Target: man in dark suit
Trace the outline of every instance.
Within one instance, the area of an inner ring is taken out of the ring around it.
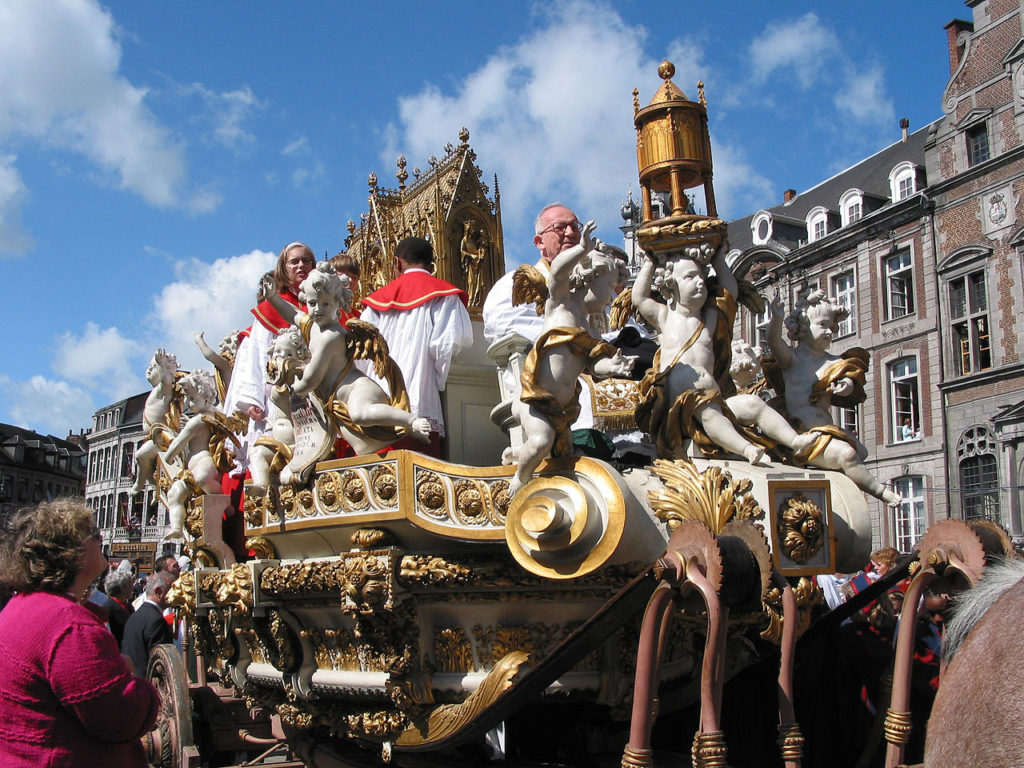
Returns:
[[[125,625],[122,647],[122,652],[131,659],[137,675],[145,676],[151,649],[158,644],[173,642],[173,634],[170,626],[163,616],[167,593],[173,581],[172,574],[165,572],[152,574],[146,584],[146,597],[143,603],[129,618]]]

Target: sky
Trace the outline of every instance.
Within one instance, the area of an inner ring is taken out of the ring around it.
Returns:
[[[954,18],[972,18],[962,0],[862,0],[858,3],[644,0],[563,0],[559,3],[386,0],[377,3],[247,0],[157,2],[74,0],[0,0],[0,293],[8,330],[0,351],[0,420],[60,437],[90,427],[93,411],[148,388],[143,373],[156,347],[174,352],[184,368],[204,366],[192,338],[200,330],[213,346],[229,331],[248,326],[257,282],[284,244],[301,239],[320,254],[343,250],[347,221],[367,210],[367,176],[375,171],[384,186],[397,187],[395,160],[400,153],[421,168],[466,126],[486,182],[498,174],[507,268],[535,259],[531,223],[542,205],[557,199],[597,222],[597,235],[611,243],[621,241],[619,209],[629,190],[638,191],[631,91],[646,105],[660,83],[657,64],[667,57],[676,66],[675,84],[695,100],[697,80],[705,81],[719,216],[731,220],[781,202],[784,189],[803,191],[899,139],[899,118],[908,117],[912,131],[942,116],[941,96],[949,75],[945,25]]]

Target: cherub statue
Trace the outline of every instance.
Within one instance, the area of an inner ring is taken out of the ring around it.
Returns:
[[[766,388],[766,382],[761,373],[761,360],[763,353],[760,347],[752,346],[742,338],[732,341],[731,347],[732,353],[729,372],[738,393],[743,394],[757,394]]]
[[[350,309],[352,298],[347,275],[338,275],[330,264],[321,264],[300,285],[299,298],[308,306],[305,314],[275,295],[268,298],[284,318],[299,328],[310,349],[311,358],[291,389],[298,396],[315,395],[323,402],[339,433],[351,446],[357,456],[372,453],[391,444],[408,432],[423,442],[429,442],[430,422],[424,418],[414,418],[408,409],[408,398],[400,371],[388,354],[387,343],[373,325],[351,318],[345,327],[339,321],[339,308]],[[375,372],[388,383],[391,396],[353,364],[356,359],[373,359]]]
[[[550,270],[546,279],[532,266],[521,266],[514,275],[513,304],[537,301],[539,310],[544,316],[542,332],[527,357],[524,366],[520,399],[513,403],[513,414],[518,417],[526,439],[519,450],[517,471],[509,485],[510,498],[529,481],[540,462],[549,455],[564,456],[572,453],[569,427],[579,415],[580,376],[585,370],[598,378],[629,375],[636,361],[602,340],[588,320],[590,315],[603,313],[614,297],[614,286],[629,277],[624,263],[600,251],[601,242],[593,238],[594,222],[590,220],[582,229],[580,243],[558,254],[550,264]]]
[[[807,431],[814,436],[814,443],[796,454],[796,458],[819,467],[843,472],[860,488],[890,506],[897,506],[902,498],[893,491],[884,487],[863,465],[868,450],[857,438],[833,424],[830,409],[832,405],[851,406],[865,401],[864,383],[870,354],[861,348],[853,348],[840,357],[827,351],[840,322],[848,316],[848,309],[819,290],[815,290],[798,301],[792,313],[785,320],[789,338],[797,342],[795,346],[788,345],[781,339],[785,306],[777,297],[771,302],[772,313],[768,331],[768,344],[772,354],[763,360],[763,367],[770,384],[783,399],[788,417],[796,428]]]
[[[135,455],[136,477],[132,490],[133,494],[141,492],[147,482],[155,485],[155,473],[157,456],[161,449],[165,449],[180,428],[181,418],[181,392],[174,386],[179,367],[176,357],[162,349],[157,349],[146,371],[146,378],[153,388],[146,401],[143,412],[143,428],[147,438],[139,447]]]
[[[267,415],[268,433],[258,438],[249,454],[252,483],[246,486],[246,493],[253,496],[265,496],[272,479],[272,474],[281,472],[291,458],[295,441],[294,428],[292,423],[290,386],[301,369],[301,365],[310,359],[310,352],[297,327],[291,325],[276,336],[271,346],[267,367],[266,383],[271,386]]]
[[[216,494],[221,492],[220,472],[215,461],[212,439],[216,429],[216,417],[224,414],[214,413],[217,395],[213,377],[207,371],[194,371],[180,378],[179,385],[184,395],[186,407],[193,415],[171,442],[164,454],[165,463],[171,463],[181,454],[187,470],[174,479],[167,492],[167,503],[171,527],[164,539],[182,538],[187,500],[196,493]]]
[[[640,385],[642,401],[637,413],[637,424],[652,435],[661,458],[685,458],[687,437],[705,454],[715,456],[727,452],[742,455],[752,464],[766,464],[765,451],[772,441],[798,451],[813,442],[813,436],[798,434],[781,415],[753,394],[737,394],[729,374],[732,332],[737,306],[735,297],[739,287],[723,256],[725,249],[704,243],[670,255],[660,267],[648,253],[634,284],[631,300],[642,317],[660,332],[660,345],[652,367]],[[656,285],[667,302],[663,304],[651,297],[651,285]],[[708,265],[714,269],[715,281],[708,282]],[[747,428],[756,426],[767,440]]]
[[[238,347],[240,331],[234,330],[224,337],[218,346],[218,350],[214,351],[205,341],[203,331],[194,335],[194,340],[204,358],[214,366],[216,384],[219,402],[223,405],[225,401],[225,396],[229,385],[235,357]]]

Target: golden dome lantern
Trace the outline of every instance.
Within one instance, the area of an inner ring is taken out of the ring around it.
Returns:
[[[637,133],[637,156],[642,199],[643,223],[637,232],[638,241],[645,249],[655,251],[673,250],[697,241],[718,240],[724,232],[724,224],[717,217],[712,180],[712,159],[703,83],[698,84],[698,101],[692,101],[671,81],[676,69],[671,62],[663,61],[657,70],[663,81],[648,106],[641,109],[634,89],[634,120]],[[686,190],[703,185],[708,216],[692,213]],[[670,214],[654,221],[651,196],[655,191],[669,193]]]

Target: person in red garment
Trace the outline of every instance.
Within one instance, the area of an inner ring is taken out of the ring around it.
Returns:
[[[155,689],[148,681],[135,675],[118,650],[117,641],[96,614],[82,605],[90,584],[108,567],[93,515],[82,499],[62,499],[20,510],[5,524],[0,536],[0,585],[5,594],[14,594],[0,611],[0,731],[0,764],[6,768],[46,766],[53,768],[145,768],[147,761],[140,738],[154,727],[161,702]]]
[[[396,246],[395,255],[399,277],[364,298],[361,319],[378,327],[388,344],[390,354],[402,372],[413,416],[428,419],[431,425],[430,444],[425,447],[409,438],[404,438],[392,447],[419,451],[441,459],[440,439],[445,433],[440,394],[444,390],[452,360],[462,350],[473,344],[472,322],[468,313],[466,292],[432,275],[434,253],[429,241],[416,237],[407,237]],[[376,379],[385,389],[387,383]]]

